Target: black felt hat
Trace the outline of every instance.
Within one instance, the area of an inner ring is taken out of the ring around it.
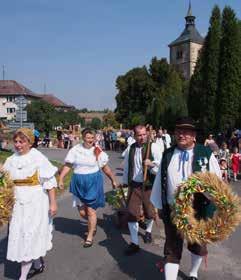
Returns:
[[[195,123],[193,119],[189,117],[182,117],[178,119],[177,119],[175,127],[175,129],[187,129],[196,131],[197,129],[195,125]]]

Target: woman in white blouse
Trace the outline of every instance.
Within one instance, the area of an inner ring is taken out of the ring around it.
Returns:
[[[21,273],[20,280],[28,279],[39,273],[43,272],[44,268],[42,257],[46,255],[46,252],[52,248],[52,233],[53,227],[51,218],[57,213],[57,207],[55,195],[55,188],[57,184],[55,177],[55,173],[57,172],[57,168],[51,164],[45,156],[34,148],[30,148],[34,142],[34,136],[32,130],[25,128],[21,128],[15,132],[13,139],[16,152],[6,160],[2,168],[9,172],[10,176],[14,183],[14,187],[15,201],[9,228],[7,255],[7,260],[14,261],[21,263]]]
[[[93,236],[95,235],[97,222],[96,209],[105,205],[105,201],[103,185],[103,179],[101,170],[108,176],[111,181],[113,188],[116,188],[117,184],[114,176],[109,166],[107,165],[108,161],[108,155],[101,150],[99,146],[95,146],[95,132],[88,128],[87,128],[82,131],[83,144],[79,144],[70,149],[65,159],[65,164],[61,172],[59,179],[59,187],[63,188],[64,183],[64,178],[73,167],[73,174],[70,185],[70,191],[73,195],[73,206],[77,206],[79,211],[80,217],[88,219],[88,230],[87,237],[83,246],[86,248],[91,247],[93,243]]]

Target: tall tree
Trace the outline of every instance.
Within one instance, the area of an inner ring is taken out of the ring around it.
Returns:
[[[209,29],[206,37],[204,41],[204,44],[199,56],[194,74],[190,82],[189,97],[188,104],[189,114],[195,119],[199,121],[200,125],[206,133],[211,130],[214,130],[216,126],[216,110],[217,92],[218,86],[219,64],[220,49],[221,29],[221,13],[219,7],[215,6],[212,11]]]
[[[230,7],[226,6],[223,11],[222,20],[222,37],[220,47],[220,68],[218,98],[218,109],[219,129],[223,131],[234,127],[237,122],[239,116],[240,116],[239,112],[241,81],[241,59],[240,30],[240,26],[239,22],[236,17],[235,13]]]

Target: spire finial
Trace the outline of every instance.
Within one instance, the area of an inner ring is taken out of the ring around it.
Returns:
[[[192,9],[191,4],[191,0],[189,0],[189,9],[188,7],[187,17],[192,16]]]

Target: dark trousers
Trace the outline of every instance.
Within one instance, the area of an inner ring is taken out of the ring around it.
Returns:
[[[180,234],[178,233],[175,225],[169,220],[170,221],[164,221],[164,225],[165,233],[166,238],[164,248],[164,257],[165,255],[166,262],[179,264],[181,259],[183,247],[183,243],[184,241]],[[196,243],[192,244],[188,243],[188,250],[194,254],[201,256],[205,256],[208,254],[207,247],[204,243],[204,245],[200,245]]]
[[[128,198],[128,211],[129,213],[128,218],[128,222],[135,222],[141,220],[141,217],[145,216],[145,218],[150,219],[154,219],[155,217],[155,211],[154,207],[150,201],[151,189],[152,188],[148,187],[143,188],[142,183],[132,182],[130,188]]]

